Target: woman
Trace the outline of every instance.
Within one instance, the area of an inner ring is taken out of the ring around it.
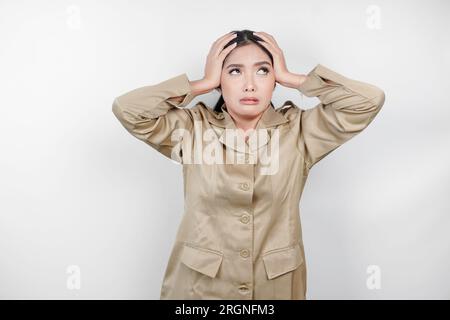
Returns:
[[[325,156],[366,128],[380,110],[385,100],[384,92],[376,86],[348,78],[319,64],[306,75],[288,72],[282,51],[273,37],[267,33],[242,30],[224,35],[214,42],[207,57],[204,78],[191,82],[184,73],[155,85],[138,88],[115,98],[112,110],[124,127],[133,135],[171,159],[183,164],[185,210],[170,257],[161,288],[161,299],[306,299],[306,264],[299,213],[299,203],[310,168]],[[309,97],[317,96],[321,103],[306,110],[287,100],[279,110],[274,108],[271,99],[276,83],[299,91]],[[206,93],[218,89],[223,94],[213,110],[201,101],[191,108],[185,108],[197,95]]]

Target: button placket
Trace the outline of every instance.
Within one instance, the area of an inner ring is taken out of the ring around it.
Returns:
[[[235,249],[235,258],[241,261],[236,261],[237,267],[246,272],[239,272],[236,277],[238,281],[236,284],[236,289],[241,295],[245,296],[244,299],[251,299],[252,295],[251,285],[253,278],[252,243],[253,234],[252,221],[253,218],[251,213],[253,202],[253,197],[252,196],[254,184],[254,168],[250,165],[239,167],[240,172],[239,173],[240,179],[236,181],[234,187],[237,193],[241,193],[236,196],[240,199],[239,205],[241,209],[234,216],[235,222],[241,226],[237,226],[233,246]],[[244,158],[240,159],[247,164],[251,163],[253,161],[249,154],[244,154]]]

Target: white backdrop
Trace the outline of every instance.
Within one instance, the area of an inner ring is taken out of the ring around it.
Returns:
[[[450,107],[447,96],[449,92],[450,46],[448,39],[450,3],[446,1],[220,1],[10,1],[0,1],[0,86],[1,104],[0,147],[0,299],[159,299],[160,286],[183,210],[182,168],[127,133],[111,112],[113,98],[136,87],[157,83],[184,72],[193,80],[202,77],[207,54],[213,41],[226,32],[243,29],[267,32],[274,36],[283,51],[290,71],[305,74],[320,63],[348,77],[375,84],[385,91],[386,101],[380,113],[365,131],[327,156],[312,169],[300,204],[308,271],[308,299],[450,299],[450,197]],[[312,107],[318,103],[318,98],[302,98],[300,92],[277,85],[273,100],[277,107],[288,99],[303,107]],[[212,106],[218,98],[217,91],[196,98],[191,105],[200,100]],[[370,284],[375,275],[381,286],[373,288]]]

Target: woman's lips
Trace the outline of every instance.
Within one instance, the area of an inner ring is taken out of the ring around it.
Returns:
[[[259,102],[259,100],[257,99],[253,99],[254,98],[250,99],[240,99],[240,101],[242,104],[253,105],[258,104]]]

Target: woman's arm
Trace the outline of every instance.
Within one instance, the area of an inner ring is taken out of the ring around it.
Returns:
[[[135,137],[145,142],[158,151],[175,161],[182,162],[182,152],[181,148],[183,144],[171,138],[176,129],[184,129],[192,136],[194,124],[193,111],[185,107],[190,103],[195,96],[209,92],[220,85],[221,71],[224,59],[229,52],[235,47],[236,43],[224,49],[224,45],[236,36],[236,33],[227,33],[214,42],[207,57],[204,78],[190,82],[186,74],[182,74],[152,86],[147,86],[136,89],[117,97],[113,103],[112,111],[125,128]]]
[[[185,129],[192,133],[193,125],[193,117],[190,110],[186,106],[198,95],[212,90],[205,81],[199,80],[190,82],[186,74],[182,74],[154,85],[141,87],[128,92],[114,99],[112,110],[115,116],[127,130],[130,134],[143,141],[170,159],[181,162],[180,154],[181,149],[174,150],[175,145],[182,145],[177,141],[173,141],[172,134],[176,129]]]
[[[384,91],[374,85],[348,78],[318,63],[307,75],[292,75],[291,85],[295,85],[298,90],[309,97],[319,97],[320,103],[314,107],[300,112],[299,121],[299,135],[298,146],[306,161],[309,169],[332,151],[365,129],[379,112],[385,101]]]
[[[207,93],[211,91],[211,86],[206,83],[202,78],[201,80],[189,81],[191,90],[191,94],[195,97],[195,96]],[[182,104],[180,103],[184,100],[185,96],[180,96],[176,97],[171,97],[167,99],[177,104]]]

